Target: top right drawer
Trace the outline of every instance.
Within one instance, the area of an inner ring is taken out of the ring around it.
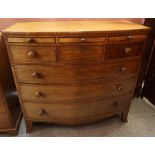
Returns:
[[[145,40],[146,36],[145,34],[142,34],[138,35],[132,35],[118,36],[109,36],[109,41],[128,41],[141,40]]]

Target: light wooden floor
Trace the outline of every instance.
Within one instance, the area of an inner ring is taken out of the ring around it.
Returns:
[[[128,119],[128,123],[122,123],[119,118],[120,117],[113,117],[106,119],[101,122],[91,125],[83,126],[79,127],[57,126],[59,125],[46,125],[34,126],[33,128],[33,132],[30,134],[25,133],[25,127],[24,120],[22,119],[20,127],[18,136],[23,137],[28,137],[41,136],[39,137],[46,136],[52,137],[59,136],[57,137],[63,136],[61,137],[74,136],[85,136],[89,136],[89,137],[93,136],[97,136],[104,137],[102,136],[113,137],[118,137],[147,136],[155,136],[155,110],[147,104],[144,100],[140,99],[135,99],[131,107]],[[0,136],[8,136],[5,134],[0,134]]]

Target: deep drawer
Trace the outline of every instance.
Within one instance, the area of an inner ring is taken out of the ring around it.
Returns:
[[[11,47],[11,52],[12,58],[14,63],[22,63],[20,64],[25,63],[49,63],[56,62],[56,47],[36,46],[38,47],[32,46],[11,46],[10,49]]]
[[[125,94],[131,93],[134,85],[135,80],[134,78],[130,78],[130,79],[118,81],[109,82],[109,83],[90,84],[86,85],[82,84],[72,85],[43,85],[23,84],[19,84],[20,91],[22,99],[22,100],[26,101],[45,102],[53,103],[59,101],[74,101],[79,100],[94,99],[92,100],[103,99],[118,96]]]
[[[56,84],[54,83],[61,84],[70,83],[91,82],[101,80],[108,80],[121,77],[132,76],[136,74],[137,72],[139,63],[137,59],[135,60],[127,61],[123,61],[118,63],[108,64],[97,64],[91,65],[87,64],[82,66],[78,65],[71,65],[73,66],[65,65],[53,65],[49,66],[41,65],[19,65],[15,66],[15,71],[17,79],[19,82],[38,83],[51,83]]]
[[[117,114],[117,111],[119,114],[119,111],[125,108],[129,107],[131,98],[132,97],[128,95],[124,95],[126,96],[118,97],[107,100],[89,101],[91,100],[80,102],[74,101],[74,103],[66,102],[68,103],[59,102],[51,104],[46,104],[46,102],[39,103],[25,102],[24,103],[24,108],[26,115],[27,118],[30,119],[40,121],[47,121],[55,123],[61,123],[78,124],[86,122],[92,122],[97,120],[95,119],[101,119],[107,115],[113,113]]]

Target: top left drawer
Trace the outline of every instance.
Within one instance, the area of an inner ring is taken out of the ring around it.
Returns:
[[[8,38],[8,42],[11,43],[55,43],[55,38]]]

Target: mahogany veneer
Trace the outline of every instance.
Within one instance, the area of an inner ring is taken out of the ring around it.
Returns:
[[[3,31],[6,43],[14,77],[20,98],[20,101],[26,122],[27,132],[31,132],[33,122],[48,122],[73,125],[84,124],[95,122],[112,115],[120,114],[122,121],[126,122],[131,101],[133,96],[142,58],[144,45],[149,29],[148,27],[128,22],[117,22],[79,21],[69,22],[31,22],[17,23]]]

